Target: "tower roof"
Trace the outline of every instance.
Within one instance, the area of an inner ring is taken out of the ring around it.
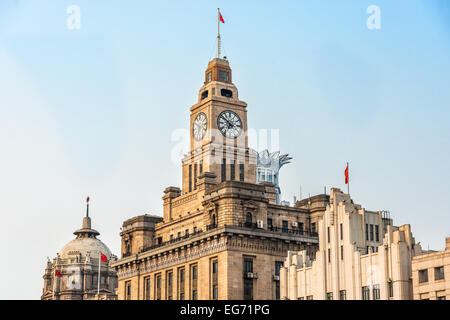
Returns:
[[[228,60],[217,58],[213,58],[208,64],[207,70],[205,72],[205,84],[206,84],[212,81],[218,81],[228,83],[232,83],[232,75]]]

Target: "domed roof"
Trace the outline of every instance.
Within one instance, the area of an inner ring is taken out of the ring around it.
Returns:
[[[98,239],[94,237],[79,237],[66,244],[63,248],[59,253],[59,258],[66,259],[70,257],[74,257],[76,255],[81,254],[84,258],[89,251],[91,258],[97,258],[99,251],[108,257],[108,261],[111,256],[111,252],[107,246],[103,242]]]
[[[99,232],[91,228],[91,220],[89,216],[83,217],[83,223],[82,228],[75,231],[74,233],[77,237],[73,240],[66,244],[63,248],[58,254],[61,259],[65,259],[72,258],[80,254],[85,258],[89,252],[90,257],[97,258],[99,253],[100,252],[107,256],[108,260],[111,258],[111,252],[107,246],[100,240],[95,237],[100,234]]]

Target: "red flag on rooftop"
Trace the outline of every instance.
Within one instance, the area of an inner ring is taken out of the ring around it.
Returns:
[[[61,277],[63,276],[56,268],[55,271],[55,275]]]
[[[348,164],[347,162],[347,166],[345,170],[345,184],[348,184],[349,180],[349,171]]]
[[[107,256],[102,253],[101,252],[101,257],[100,257],[102,262],[107,262],[108,261]]]
[[[225,23],[225,22],[219,10],[219,18],[220,22]]]

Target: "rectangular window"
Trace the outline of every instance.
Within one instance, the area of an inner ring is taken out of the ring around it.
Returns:
[[[283,232],[287,233],[288,231],[288,221],[283,220],[282,223],[282,232]]]
[[[327,227],[327,242],[330,243],[330,227]]]
[[[327,298],[327,300],[333,300],[333,293],[332,292],[328,292],[326,296]]]
[[[235,160],[231,160],[230,169],[230,180],[233,181],[235,180]]]
[[[379,300],[380,298],[380,288],[378,284],[377,284],[373,286],[373,299],[375,300]]]
[[[377,225],[375,225],[375,239],[378,243],[379,239],[379,226]]]
[[[332,249],[328,248],[328,263],[332,262],[331,261],[331,250]]]
[[[280,300],[280,283],[281,282],[277,281],[275,283],[275,298],[276,300]]]
[[[244,261],[244,273],[253,273],[253,260],[248,258],[245,258]]]
[[[388,284],[389,297],[393,297],[394,296],[393,291],[393,285],[392,281],[389,281]]]
[[[362,289],[362,300],[370,300],[370,288],[367,286],[363,286]]]
[[[208,72],[207,77],[207,82],[210,82],[212,78],[212,72]]]
[[[435,280],[440,280],[444,279],[444,267],[442,266],[440,267],[438,267],[434,268]]]
[[[346,300],[346,290],[340,290],[339,292],[339,296],[340,300]]]
[[[157,300],[161,300],[161,274],[157,274],[155,277],[155,299]]]
[[[373,224],[370,224],[370,241],[373,241],[374,237],[373,236]]]
[[[220,80],[223,81],[228,81],[228,75],[229,75],[227,71],[221,71],[219,72],[220,78]]]
[[[366,241],[369,241],[368,230],[368,224],[365,224],[365,231]]]
[[[131,300],[131,281],[126,281],[125,284],[125,300]]]
[[[166,294],[167,300],[173,300],[173,273],[172,271],[168,271],[166,274]]]
[[[267,220],[267,224],[268,230],[272,230],[273,228],[273,222],[271,218],[268,218]]]
[[[178,273],[178,296],[180,300],[184,300],[185,294],[185,269],[183,268],[179,268]]]
[[[211,286],[212,298],[213,300],[217,300],[218,298],[218,261],[217,259],[213,259],[212,261],[211,259]]]
[[[311,226],[311,232],[315,233],[316,231],[316,223],[312,223]]]
[[[198,189],[197,188],[197,163],[195,163],[194,166],[194,190]]]
[[[198,268],[196,264],[195,265],[191,265],[191,296],[192,300],[196,300],[198,299],[197,290],[198,270]]]
[[[301,222],[298,223],[299,234],[303,234],[304,226],[305,225]]]
[[[253,300],[253,279],[246,279],[248,278],[244,279],[244,300]]]
[[[279,277],[280,273],[280,269],[283,265],[283,262],[279,261],[276,261],[275,264],[275,275],[278,275]]]
[[[203,162],[204,161],[200,160],[199,165],[199,173],[201,174],[203,171]]]
[[[340,227],[340,240],[343,240],[343,225],[341,222]]]
[[[221,180],[223,183],[226,179],[226,159],[223,159],[223,161],[221,167]]]
[[[341,258],[341,260],[344,260],[344,248],[342,245],[340,248]]]
[[[244,179],[244,163],[240,163],[239,166],[239,177],[240,181],[242,181],[243,183]]]
[[[192,190],[192,165],[189,165],[189,174],[188,172],[189,178],[189,192],[193,191]]]
[[[150,292],[151,288],[150,283],[150,276],[148,276],[144,278],[144,299],[146,300],[150,300]]]
[[[428,282],[428,270],[426,269],[422,270],[419,270],[419,283]]]
[[[313,296],[311,295],[310,295],[305,298],[308,300],[313,300]]]

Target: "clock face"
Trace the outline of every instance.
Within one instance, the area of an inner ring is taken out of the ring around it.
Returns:
[[[198,141],[202,140],[206,132],[207,126],[207,119],[206,115],[202,112],[197,115],[197,116],[194,121],[193,126],[193,131],[194,139]]]
[[[219,116],[218,117],[218,128],[223,135],[228,138],[234,138],[238,137],[241,133],[242,129],[242,124],[241,120],[237,114],[232,111],[228,110],[221,112]]]

